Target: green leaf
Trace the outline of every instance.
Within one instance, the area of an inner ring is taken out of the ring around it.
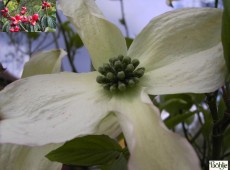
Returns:
[[[48,16],[47,18],[48,22],[48,27],[55,29],[56,27],[56,17],[52,16]]]
[[[189,112],[189,113],[177,115],[172,117],[165,120],[165,123],[168,128],[172,128],[183,121],[184,121],[194,115],[196,112]]]
[[[171,115],[178,115],[176,114],[180,113],[185,110],[189,110],[193,104],[192,97],[188,94],[176,94],[174,95],[164,95],[160,96],[160,100],[161,102],[159,104],[160,110],[165,110]]]
[[[46,27],[44,32],[56,32],[56,29],[50,28],[51,27]]]
[[[128,49],[129,48],[133,41],[133,39],[129,38],[125,38]]]
[[[46,156],[49,160],[54,161],[60,162],[69,165],[85,166],[102,165],[108,165],[112,163],[117,160],[120,162],[119,157],[120,157],[123,152],[123,150],[119,144],[114,140],[104,135],[90,135],[86,136],[77,138],[65,143],[64,145],[57,149],[51,152],[47,155]]]
[[[9,32],[10,26],[10,25],[9,21],[6,21],[2,28],[2,31],[5,32]]]
[[[121,155],[120,153],[120,156],[110,164],[109,165],[105,165],[100,167],[101,169],[102,170],[125,170],[129,169],[127,167],[127,161],[122,153]]]
[[[223,11],[222,22],[222,40],[224,51],[224,56],[228,70],[228,74],[230,74],[230,1],[228,0],[223,0],[224,12]]]

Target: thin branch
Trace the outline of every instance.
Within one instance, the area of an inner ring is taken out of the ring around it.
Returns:
[[[67,38],[65,31],[61,24],[60,25],[60,31],[62,32],[66,48],[67,52],[67,56],[69,60],[69,62],[73,72],[78,72],[74,65],[73,60],[71,55],[71,51]],[[59,23],[62,23],[61,19],[57,11],[57,18]]]
[[[123,0],[120,0],[121,11],[122,19],[121,19],[123,22],[124,28],[125,26],[126,36],[129,37],[129,32],[126,21],[125,16],[124,4]]]

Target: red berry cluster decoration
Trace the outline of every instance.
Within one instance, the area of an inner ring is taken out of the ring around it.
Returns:
[[[42,24],[44,23],[39,24],[37,28],[31,28],[30,25],[35,26],[39,21],[40,23],[39,19],[40,17],[38,13],[34,13],[32,16],[28,15],[27,8],[26,6],[22,6],[20,12],[19,12],[16,14],[10,14],[8,8],[3,8],[5,9],[0,10],[3,17],[7,19],[5,20],[8,20],[10,27],[11,28],[7,27],[4,28],[9,29],[10,32],[18,32],[21,30],[28,32],[29,31],[34,29],[38,30],[42,28],[40,27],[38,27],[44,25]],[[42,9],[44,9],[46,10],[51,7],[51,5],[47,0],[43,0],[42,3]]]
[[[6,8],[2,10],[1,11],[2,16],[6,18],[8,16],[8,12],[9,12],[8,8]]]
[[[20,22],[25,23],[29,23],[34,26],[35,26],[37,21],[38,21],[39,17],[39,14],[36,13],[32,16],[23,16],[26,14],[27,10],[27,8],[26,7],[22,7],[22,10],[21,8],[20,14],[18,14],[14,16],[10,16],[8,8],[6,8],[2,10],[1,11],[2,15],[10,21],[11,21],[10,26],[11,26],[9,30],[11,32],[19,32],[20,30],[20,25],[19,27]]]
[[[51,7],[51,4],[45,1],[43,1],[42,5],[42,9],[48,8]]]
[[[22,7],[22,9],[20,13],[22,15],[24,15],[26,12],[27,8],[26,7]]]

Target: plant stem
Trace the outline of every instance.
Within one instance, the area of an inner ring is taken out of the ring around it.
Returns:
[[[67,56],[69,60],[70,65],[72,69],[72,71],[77,73],[77,70],[74,65],[73,62],[72,56],[70,55],[71,51],[67,38],[66,33],[65,35],[65,31],[61,24],[61,20],[59,14],[58,16],[58,12],[57,15],[56,13],[58,21],[60,24],[60,31],[62,32],[64,40],[66,47],[67,52]]]
[[[23,28],[23,29],[26,33],[27,32],[29,31],[25,29],[21,23],[18,24]]]
[[[218,8],[218,0],[215,0],[215,8]]]
[[[120,0],[121,11],[122,19],[125,29],[126,33],[126,36],[129,37],[129,33],[127,25],[125,18],[124,8],[124,4],[123,0]]]
[[[207,94],[207,103],[209,107],[211,115],[212,115],[213,122],[212,135],[212,155],[211,159],[215,160],[219,160],[221,156],[221,152],[222,148],[221,146],[223,137],[222,130],[220,128],[219,124],[219,120],[217,108],[216,99],[218,92],[219,91],[215,91],[215,92]]]

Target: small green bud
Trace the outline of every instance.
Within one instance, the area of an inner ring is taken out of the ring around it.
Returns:
[[[134,67],[133,64],[128,64],[125,71],[129,72],[133,72],[134,71]]]
[[[112,66],[116,60],[116,58],[114,57],[112,58],[110,58],[109,61],[111,64]]]
[[[123,55],[119,55],[118,58],[121,62],[122,62],[122,61],[124,57]]]
[[[110,80],[114,80],[115,79],[115,75],[111,72],[109,72],[106,74],[106,78]]]
[[[102,87],[106,90],[110,90],[110,85],[108,84],[106,84]]]
[[[109,64],[108,63],[104,63],[106,64],[103,64],[103,68],[106,72],[111,70],[111,68]]]
[[[133,87],[135,84],[134,80],[130,79],[129,81],[128,79],[128,86]]]
[[[119,82],[118,87],[118,88],[120,91],[124,91],[126,89],[126,85],[123,83]]]
[[[97,75],[96,80],[99,84],[103,84],[105,81],[105,77],[103,76],[98,76]]]
[[[143,68],[138,68],[138,69],[134,71],[134,75],[139,78],[143,76],[145,71],[146,70],[142,67]]]
[[[124,71],[121,71],[117,73],[117,78],[120,80],[124,80],[125,79],[125,75]]]
[[[115,92],[117,89],[116,84],[112,84],[114,85],[110,86],[110,90],[111,92]]]
[[[140,64],[139,60],[135,59],[133,59],[131,63],[133,64],[134,68],[135,68]]]
[[[98,70],[98,72],[104,75],[106,72],[103,67],[99,67]]]
[[[102,84],[103,88],[111,92],[123,91],[128,88],[131,87],[135,86],[135,84],[139,82],[140,76],[141,78],[144,74],[145,70],[143,67],[139,68],[137,68],[140,62],[136,59],[133,59],[133,60],[129,57],[128,56],[124,57],[123,55],[119,55],[118,57],[114,57],[109,59],[109,62],[98,68],[98,72],[102,73],[101,74],[100,76],[97,76],[96,81],[100,84]]]
[[[139,82],[139,78],[135,77],[134,76],[133,80],[136,84],[137,83]]]
[[[128,64],[132,63],[131,62],[131,58],[127,56],[123,58],[123,63]]]
[[[118,70],[122,70],[122,64],[119,60],[115,62],[114,65],[115,69]]]

